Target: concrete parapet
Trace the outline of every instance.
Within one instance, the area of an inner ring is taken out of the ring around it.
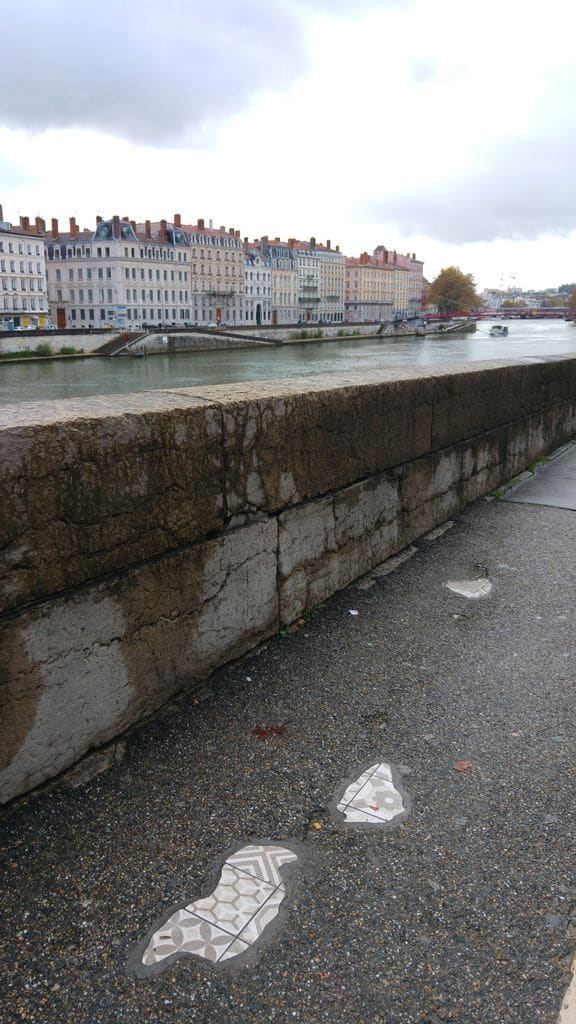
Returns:
[[[0,485],[3,501],[0,535],[0,798],[5,802],[63,771],[89,750],[106,742],[221,664],[245,652],[310,606],[318,603],[576,434],[576,358],[390,371],[171,391],[3,407],[0,411]]]

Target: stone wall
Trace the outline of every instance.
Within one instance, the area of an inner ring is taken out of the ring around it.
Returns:
[[[576,359],[479,364],[307,378],[0,407],[0,492],[3,496],[0,538],[0,791],[5,802],[63,771],[89,750],[106,742],[223,663],[251,649],[306,608],[321,601],[576,434]]]

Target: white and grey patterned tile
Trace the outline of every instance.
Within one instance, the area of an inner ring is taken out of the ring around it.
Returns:
[[[186,910],[236,936],[244,929],[250,920],[274,891],[274,887],[246,873],[231,867],[227,860],[223,867],[218,885],[210,896],[195,901],[187,906]]]
[[[275,919],[286,894],[285,888],[281,883],[271,894],[264,905],[260,908],[240,934],[240,938],[247,943],[251,945],[256,942],[263,932],[266,927]]]
[[[360,775],[345,786],[343,792],[330,806],[337,819],[356,824],[364,823],[386,825],[409,814],[409,800],[403,792],[391,766],[384,761],[365,768]]]
[[[142,963],[147,966],[152,966],[177,953],[188,953],[200,956],[212,962],[217,962],[225,951],[226,952],[234,941],[233,936],[208,922],[190,915],[176,924],[172,924],[173,917],[153,934],[142,958]]]
[[[227,859],[227,864],[256,877],[274,886],[279,885],[282,880],[280,869],[283,865],[296,860],[298,856],[291,850],[286,848],[260,845],[250,845],[244,847]]]
[[[285,847],[269,845],[249,845],[235,852],[224,862],[218,882],[211,894],[200,898],[173,912],[161,927],[155,929],[148,942],[132,955],[128,963],[134,972],[141,975],[162,969],[162,963],[177,955],[189,954],[201,957],[214,963],[225,963],[248,951],[261,937],[266,928],[277,916],[286,897],[286,887],[279,872],[282,866],[298,860],[297,854]],[[267,881],[259,875],[266,875]]]

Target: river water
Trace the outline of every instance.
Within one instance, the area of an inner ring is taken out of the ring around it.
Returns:
[[[191,387],[256,379],[272,379],[334,372],[367,371],[400,365],[421,366],[457,362],[537,356],[576,355],[576,323],[561,321],[519,321],[510,322],[508,338],[489,338],[490,321],[481,322],[476,332],[449,337],[405,338],[396,340],[371,338],[300,343],[282,346],[152,355],[142,359],[95,357],[76,359],[0,363],[0,404],[179,387]]]

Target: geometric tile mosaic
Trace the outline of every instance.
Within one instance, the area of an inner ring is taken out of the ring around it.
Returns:
[[[335,808],[347,823],[359,824],[386,825],[401,816],[405,817],[409,810],[408,802],[394,778],[391,766],[386,763],[377,763],[364,770],[359,777],[349,784],[335,803]]]
[[[298,859],[293,851],[284,847],[268,845],[247,845],[235,852],[224,862],[218,883],[209,896],[198,899],[172,914],[162,926],[154,932],[141,958],[141,965],[152,968],[176,954],[192,954],[220,964],[244,953],[256,943],[270,922],[274,920],[286,895],[286,889],[280,873],[282,866]]]
[[[483,577],[472,580],[463,580],[451,581],[445,584],[448,589],[457,594],[472,599],[476,599],[488,595],[492,589],[492,585],[488,578]]]

